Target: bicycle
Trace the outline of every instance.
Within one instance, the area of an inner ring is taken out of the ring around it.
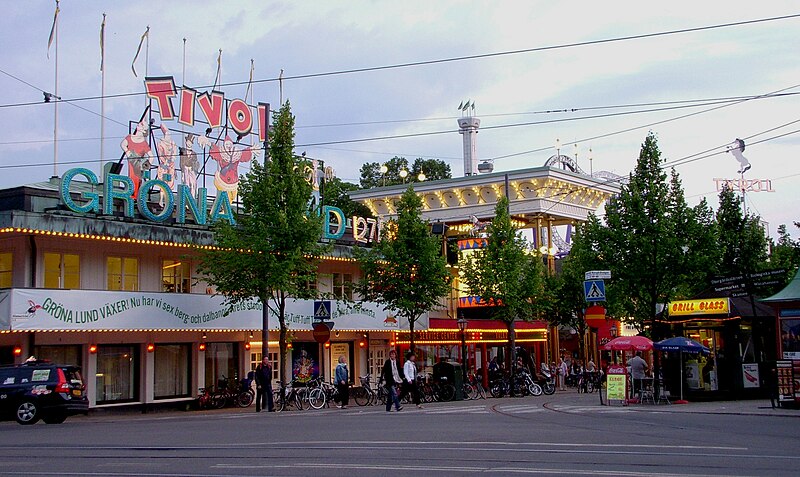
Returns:
[[[370,385],[370,380],[371,374],[366,374],[368,375],[359,377],[360,382],[360,386],[355,386],[350,389],[350,394],[358,405],[360,406],[373,405],[376,399],[376,395]]]
[[[212,399],[212,403],[221,408],[228,404],[232,404],[242,408],[250,407],[255,399],[255,393],[250,387],[237,380],[230,381],[224,374],[219,381],[217,391]],[[250,380],[243,380],[249,382]]]

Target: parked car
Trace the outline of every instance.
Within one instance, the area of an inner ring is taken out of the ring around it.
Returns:
[[[22,425],[34,424],[41,419],[46,423],[53,424],[63,423],[68,416],[88,412],[89,405],[79,367],[70,365],[59,365],[42,361],[31,361],[21,365],[0,367],[0,419],[14,419]]]

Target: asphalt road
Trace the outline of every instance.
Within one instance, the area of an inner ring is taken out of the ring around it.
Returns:
[[[258,414],[250,410],[75,417],[60,425],[20,426],[13,422],[0,422],[0,475],[162,476],[407,475],[582,475],[647,476],[798,475],[800,471],[800,419],[791,417],[663,412],[658,406],[601,407],[595,395],[558,394],[551,396],[428,404],[423,410],[407,405],[403,411],[387,413],[380,407]]]

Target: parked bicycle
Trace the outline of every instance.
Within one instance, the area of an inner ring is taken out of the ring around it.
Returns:
[[[219,408],[229,405],[235,405],[241,408],[249,407],[255,401],[255,393],[249,385],[249,380],[245,379],[241,380],[230,380],[224,375],[218,381],[218,386],[211,403]]]

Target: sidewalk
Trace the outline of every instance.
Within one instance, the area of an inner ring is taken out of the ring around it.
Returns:
[[[650,403],[636,404],[630,404],[626,407],[632,410],[651,412],[663,412],[707,414],[723,414],[761,416],[792,417],[800,418],[800,408],[772,408],[770,400],[766,399],[749,400],[690,402],[686,404],[661,404],[655,405]],[[579,393],[573,389],[565,391],[557,391],[553,396],[549,396],[550,401],[562,403],[585,405],[595,404],[600,407],[600,398],[596,392],[591,394]],[[621,406],[618,402],[615,406]]]

